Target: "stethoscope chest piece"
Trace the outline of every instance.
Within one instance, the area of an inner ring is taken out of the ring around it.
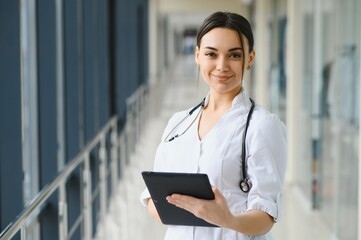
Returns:
[[[240,182],[239,186],[241,190],[245,193],[248,193],[252,187],[252,183],[247,177],[246,179],[242,179]]]

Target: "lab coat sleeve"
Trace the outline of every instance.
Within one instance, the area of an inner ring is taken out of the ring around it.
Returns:
[[[158,147],[155,155],[155,159],[153,171],[161,171],[161,164],[163,157],[163,150],[164,146],[162,145],[165,143],[161,142]],[[143,206],[147,206],[147,199],[151,197],[149,192],[147,188],[145,189],[144,189],[140,196],[140,200]]]
[[[248,174],[252,182],[252,187],[249,193],[248,198],[247,211],[254,210],[264,211],[274,218],[275,222],[279,220],[281,215],[283,189],[286,166],[287,149],[286,136],[286,128],[276,115],[269,114],[257,123],[250,132],[247,142],[247,147],[248,151],[247,168]]]
[[[157,148],[154,160],[154,164],[153,171],[157,171],[161,172],[162,171],[166,171],[167,167],[165,160],[166,160],[166,148],[164,140],[165,138],[173,128],[174,122],[176,122],[177,116],[180,114],[176,114],[172,116],[172,117],[169,121],[163,133],[160,143]],[[147,188],[145,189],[144,189],[140,196],[140,200],[143,206],[147,206],[147,200],[151,197],[149,192]]]

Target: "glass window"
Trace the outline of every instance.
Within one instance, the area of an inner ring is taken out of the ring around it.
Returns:
[[[321,156],[320,181],[321,191],[320,206],[322,216],[338,239],[355,239],[357,235],[357,229],[358,209],[357,205],[358,197],[357,189],[358,179],[358,157],[359,119],[359,79],[360,31],[360,2],[356,0],[324,0],[322,7],[323,16],[322,25],[322,35],[324,36],[322,54],[323,63],[322,68],[322,107]]]
[[[301,3],[302,13],[300,16],[300,29],[302,38],[301,42],[300,51],[301,72],[303,75],[299,78],[302,80],[301,98],[301,108],[299,112],[300,123],[302,123],[299,127],[300,141],[298,153],[300,153],[297,160],[295,162],[295,179],[303,194],[311,201],[312,196],[311,195],[312,191],[311,187],[312,179],[312,142],[311,125],[313,90],[312,85],[313,69],[314,63],[313,65],[314,39],[314,24],[312,3],[313,1],[308,0]]]

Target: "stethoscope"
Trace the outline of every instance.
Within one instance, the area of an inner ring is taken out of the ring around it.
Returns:
[[[246,153],[245,155],[246,147],[246,138],[249,125],[255,106],[255,101],[254,103],[253,99],[249,98],[252,104],[247,116],[247,118],[245,130],[243,135],[242,146],[242,152],[241,156],[242,164],[241,163],[242,169],[242,176],[241,180],[239,184],[240,189],[245,193],[248,193],[252,187],[252,183],[247,174],[246,157]],[[198,117],[201,112],[200,110],[197,115],[189,125],[184,131],[178,134],[176,134],[171,137],[170,137],[173,132],[188,118],[199,108],[202,107],[203,110],[205,106],[205,97],[199,104],[192,108],[184,118],[180,120],[178,124],[171,130],[165,138],[164,141],[166,142],[170,142],[186,133],[188,130],[193,124]]]

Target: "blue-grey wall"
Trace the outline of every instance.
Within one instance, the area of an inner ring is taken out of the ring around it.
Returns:
[[[4,0],[0,2],[0,229],[4,229],[22,210],[23,202],[22,183],[23,179],[22,164],[22,152],[21,113],[21,91],[20,58],[20,46],[19,15],[19,1]]]
[[[62,0],[63,43],[64,67],[63,71],[64,79],[64,109],[65,163],[71,161],[76,155],[97,133],[106,122],[114,115],[118,115],[120,130],[125,121],[126,99],[142,84],[147,82],[148,62],[148,0]],[[20,22],[20,1],[2,0],[0,4],[0,201],[0,233],[23,209],[22,135],[21,122],[21,107]],[[41,189],[48,184],[56,177],[58,170],[57,155],[58,148],[57,123],[58,115],[57,103],[58,95],[56,72],[57,74],[56,9],[55,0],[36,0],[36,31],[38,86],[38,115],[39,185]],[[58,234],[58,195],[56,191],[48,202],[39,217],[41,228],[41,239],[54,239]],[[69,228],[76,222],[80,214],[81,198],[80,189],[81,171],[79,167],[66,183],[68,206],[68,222]],[[99,216],[99,197],[96,192],[98,187],[92,183],[94,199],[93,221],[94,229]],[[91,169],[97,173],[98,148],[91,153]],[[80,239],[82,227],[80,223],[71,239]],[[98,178],[97,174],[92,174],[92,182],[95,183]]]

